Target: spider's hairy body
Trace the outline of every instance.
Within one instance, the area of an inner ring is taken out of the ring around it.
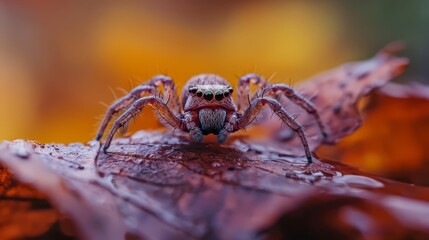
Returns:
[[[116,131],[123,126],[147,105],[152,106],[157,112],[159,117],[164,124],[189,133],[194,140],[201,143],[205,134],[216,134],[218,142],[225,142],[230,134],[246,127],[251,124],[263,107],[268,105],[281,120],[297,133],[303,145],[308,162],[312,161],[311,153],[302,128],[274,97],[279,94],[283,94],[316,118],[323,136],[326,136],[324,127],[316,110],[309,101],[299,95],[289,86],[282,84],[268,84],[263,78],[256,74],[248,74],[240,78],[237,97],[237,107],[232,97],[233,88],[226,80],[216,74],[201,74],[191,78],[185,85],[182,92],[181,105],[179,102],[174,83],[171,78],[162,75],[156,76],[147,82],[135,88],[127,95],[116,101],[109,109],[99,129],[96,139],[100,140],[108,123],[115,114],[122,109],[127,109],[122,115],[117,118],[107,137],[103,150],[107,150]],[[261,89],[250,99],[249,84],[257,84]],[[163,97],[159,96],[158,85],[163,85]]]
[[[227,81],[217,75],[211,74],[201,74],[190,79],[185,85],[182,92],[182,98],[183,110],[192,116],[193,120],[201,131],[201,134],[197,133],[191,135],[196,141],[200,142],[204,139],[202,135],[213,134],[218,135],[224,127],[226,119],[234,113],[236,109],[231,93],[232,88]],[[227,138],[218,138],[218,142],[223,142]],[[216,99],[216,94],[223,96]]]

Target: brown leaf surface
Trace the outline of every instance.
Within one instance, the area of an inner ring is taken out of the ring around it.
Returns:
[[[304,127],[306,135],[308,138],[310,147],[314,150],[321,144],[331,144],[348,135],[352,134],[361,124],[362,120],[357,106],[358,100],[365,96],[371,91],[385,84],[393,78],[402,73],[408,64],[408,59],[392,55],[402,49],[401,43],[391,43],[370,59],[365,61],[344,64],[338,67],[315,76],[303,82],[296,86],[296,90],[301,94],[312,101],[319,113],[322,121],[325,125],[329,135],[327,139],[323,139],[319,129],[313,117],[291,102],[284,98],[281,99],[289,112],[295,115],[298,122]],[[284,148],[286,142],[287,150],[292,154],[302,154],[302,147],[299,140],[289,128],[284,128],[279,132],[279,119],[274,119],[264,126],[262,131],[266,131],[267,126],[269,126],[270,136],[275,135],[276,139],[280,141],[277,146],[279,148]]]
[[[0,144],[0,163],[12,173],[15,179],[30,185],[44,194],[56,208],[70,217],[76,225],[78,236],[87,239],[111,239],[134,238],[163,239],[253,239],[268,238],[277,239],[287,237],[291,239],[342,237],[346,239],[366,238],[379,239],[417,239],[429,236],[429,222],[425,221],[429,213],[429,189],[400,183],[366,174],[348,166],[333,162],[316,160],[313,164],[307,166],[305,158],[296,157],[302,153],[301,143],[290,141],[291,137],[282,133],[281,140],[289,142],[258,141],[253,138],[234,138],[225,144],[192,142],[187,135],[141,131],[129,138],[116,139],[106,154],[99,152],[100,145],[97,141],[86,144],[42,144],[20,140]],[[368,61],[346,65],[318,76],[298,87],[305,95],[310,96],[328,127],[331,135],[327,142],[333,142],[355,130],[361,122],[356,106],[356,101],[372,89],[382,85],[401,71],[408,61],[390,54],[392,48],[387,48]],[[313,149],[322,142],[317,129],[309,116],[301,116],[300,120],[306,127]]]
[[[44,195],[38,192],[29,186],[17,182],[4,168],[0,166],[0,232],[3,239],[16,239],[20,237],[36,237],[48,231],[57,219],[57,215],[56,210],[52,208]],[[41,218],[45,221],[40,221]]]
[[[330,147],[324,147],[319,150],[320,155],[326,157],[340,160],[345,163],[350,164],[366,171],[387,177],[403,181],[424,185],[429,185],[429,181],[427,177],[429,170],[429,162],[427,158],[429,155],[429,138],[427,137],[429,133],[429,87],[419,84],[402,85],[390,83],[371,95],[368,100],[369,104],[365,109],[365,121],[362,127],[354,134],[340,141],[337,145]]]
[[[120,239],[127,235],[152,239],[191,238],[209,237],[218,239],[257,238],[258,234],[265,236],[291,234],[297,231],[316,233],[321,226],[332,231],[343,232],[351,229],[360,230],[351,233],[353,237],[386,231],[391,228],[385,221],[391,222],[401,237],[416,233],[420,235],[429,234],[429,223],[423,220],[429,213],[429,189],[404,184],[366,175],[352,168],[331,162],[316,162],[307,167],[304,160],[293,158],[271,150],[262,152],[259,145],[253,146],[238,140],[228,146],[211,143],[194,144],[188,137],[156,133],[139,132],[130,139],[119,139],[108,154],[98,154],[99,144],[93,141],[89,146],[79,144],[65,145],[42,145],[25,141],[6,142],[0,145],[0,158],[2,163],[9,168],[20,181],[28,183],[45,193],[56,207],[76,221],[80,236],[89,239]],[[297,210],[305,213],[295,220],[296,228],[279,230],[278,224],[284,227],[282,219],[293,217]],[[360,226],[360,221],[350,220],[357,217],[371,222],[368,227]],[[324,220],[329,212],[333,214],[329,222]]]
[[[335,69],[316,76],[298,86],[298,89],[306,96],[313,96],[311,99],[321,114],[322,121],[328,125],[329,135],[326,142],[333,143],[342,138],[354,132],[360,125],[362,120],[359,111],[356,106],[357,101],[374,89],[384,85],[393,78],[401,74],[409,63],[408,59],[392,55],[403,48],[399,43],[391,43],[374,56],[372,59],[365,61],[345,64]]]

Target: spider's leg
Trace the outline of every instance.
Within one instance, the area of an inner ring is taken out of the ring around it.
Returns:
[[[154,77],[147,83],[157,87],[161,85],[162,83],[163,87],[163,98],[167,103],[167,105],[172,112],[177,115],[181,113],[181,108],[176,88],[174,81],[169,77],[163,75],[159,75]]]
[[[294,89],[289,86],[285,84],[274,84],[267,86],[264,90],[267,94],[267,95],[271,96],[283,93],[286,97],[296,104],[302,108],[314,117],[321,131],[323,138],[327,138],[328,135],[325,127],[321,120],[320,116],[313,104],[302,96],[297,93]]]
[[[267,85],[267,83],[265,79],[259,75],[254,73],[250,73],[245,75],[240,78],[238,86],[237,97],[237,112],[241,113],[242,112],[249,106],[249,99],[253,96],[250,96],[251,92],[250,91],[250,84],[254,84],[261,88]]]
[[[177,128],[186,131],[186,127],[182,124],[182,120],[173,113],[169,108],[166,103],[165,104],[161,98],[151,96],[141,98],[134,102],[130,108],[120,116],[116,120],[111,129],[106,139],[106,141],[103,147],[103,151],[107,150],[115,134],[119,128],[123,126],[131,119],[137,114],[147,105],[149,105],[155,109],[159,117],[163,120],[162,122],[168,124],[174,128]]]
[[[96,141],[101,139],[108,124],[113,116],[123,109],[127,109],[134,101],[138,99],[144,94],[158,94],[159,92],[157,88],[159,85],[163,84],[164,90],[164,97],[166,102],[168,98],[168,105],[172,110],[174,114],[179,114],[181,110],[174,83],[170,77],[159,75],[152,78],[147,82],[140,85],[131,90],[128,94],[121,98],[117,100],[109,107],[107,112],[101,124],[96,136]]]
[[[218,133],[217,138],[219,143],[225,142],[230,134],[230,133],[234,132],[234,129],[236,129],[238,118],[238,117],[236,113],[233,113],[227,117],[227,120],[223,129]]]
[[[201,130],[196,124],[194,120],[195,116],[190,112],[185,112],[183,115],[183,121],[185,125],[187,130],[188,130],[191,137],[197,142],[202,142],[203,140],[203,134]]]
[[[256,117],[260,112],[265,105],[268,105],[273,111],[273,112],[277,114],[283,122],[287,124],[290,128],[296,132],[300,139],[304,148],[307,159],[310,164],[312,162],[312,158],[310,149],[302,127],[282,106],[277,100],[270,98],[266,97],[262,97],[253,100],[248,108],[247,108],[242,116],[238,118],[237,128],[235,130],[243,129],[251,123]]]
[[[156,88],[154,86],[148,85],[139,85],[133,89],[126,95],[122,97],[117,100],[109,107],[107,112],[100,126],[96,136],[96,140],[100,140],[101,139],[108,124],[114,115],[123,109],[127,109],[135,100],[139,99],[142,94],[147,93],[154,93],[158,92]]]

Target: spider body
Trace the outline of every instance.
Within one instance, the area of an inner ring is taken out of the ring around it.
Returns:
[[[312,158],[304,132],[300,125],[284,108],[275,98],[278,94],[282,94],[314,116],[321,130],[323,136],[326,137],[325,129],[316,110],[312,104],[287,85],[283,84],[269,84],[261,76],[252,73],[241,77],[239,81],[236,106],[232,97],[233,87],[225,80],[216,74],[202,74],[192,77],[185,85],[182,92],[182,100],[180,105],[174,83],[171,78],[161,75],[155,77],[131,90],[129,94],[119,99],[109,107],[108,111],[99,129],[96,139],[100,141],[108,124],[114,115],[123,109],[127,110],[116,119],[106,139],[103,149],[105,152],[109,147],[114,135],[120,127],[126,126],[127,122],[142,110],[148,104],[156,110],[161,121],[166,125],[189,133],[194,140],[201,143],[205,134],[216,134],[218,142],[225,142],[230,134],[246,127],[251,124],[263,107],[268,106],[300,137],[308,162],[312,163]],[[250,84],[255,84],[261,88],[256,94],[250,97]],[[159,85],[163,85],[163,97],[158,89]]]
[[[212,134],[218,135],[218,141],[223,142],[226,140],[227,136],[221,133],[224,128],[225,122],[235,112],[236,108],[232,96],[233,89],[228,82],[219,76],[212,74],[201,74],[190,79],[185,85],[183,89],[182,96],[183,111],[192,117],[192,120],[201,131],[201,133],[197,130],[191,133],[192,138],[200,143],[203,139],[203,135]]]

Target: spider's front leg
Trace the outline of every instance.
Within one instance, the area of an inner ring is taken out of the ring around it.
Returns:
[[[266,80],[264,78],[257,74],[253,73],[250,73],[245,75],[240,78],[238,86],[237,101],[237,112],[241,113],[242,112],[249,106],[250,102],[250,100],[249,99],[253,96],[250,96],[250,84],[254,84],[261,88],[266,86],[267,84]]]
[[[278,94],[282,94],[282,93],[289,99],[297,105],[299,106],[314,117],[319,127],[323,137],[324,138],[326,139],[328,135],[327,134],[325,127],[321,120],[320,116],[318,112],[311,102],[307,100],[296,92],[294,89],[289,86],[285,84],[271,84],[273,85],[269,85],[260,91],[269,96],[274,96]],[[255,95],[253,100],[256,99]]]
[[[167,105],[171,109],[173,113],[178,114],[180,113],[180,106],[177,94],[174,83],[171,78],[161,75],[157,75],[149,80],[149,81],[138,86],[133,89],[125,96],[121,98],[116,101],[109,107],[107,112],[101,124],[96,136],[96,141],[101,139],[106,128],[113,116],[123,109],[127,109],[132,103],[138,99],[144,94],[159,94],[157,87],[162,84],[164,89],[163,90],[164,100],[168,101]]]
[[[251,123],[257,116],[265,105],[268,105],[273,111],[273,112],[277,114],[283,122],[287,124],[290,128],[296,132],[300,139],[304,148],[308,163],[312,163],[312,157],[310,149],[302,127],[282,106],[277,100],[271,98],[265,97],[261,97],[253,100],[242,116],[238,118],[237,126],[236,130],[243,129]]]
[[[134,102],[130,108],[119,117],[117,118],[110,131],[106,139],[106,141],[103,147],[104,153],[108,149],[113,138],[118,129],[126,124],[129,120],[133,118],[147,105],[149,105],[155,109],[159,115],[160,118],[166,123],[175,128],[182,129],[180,130],[186,131],[186,125],[182,124],[182,120],[173,113],[169,108],[167,104],[163,102],[163,100],[159,98],[154,96],[146,97],[141,98]]]

